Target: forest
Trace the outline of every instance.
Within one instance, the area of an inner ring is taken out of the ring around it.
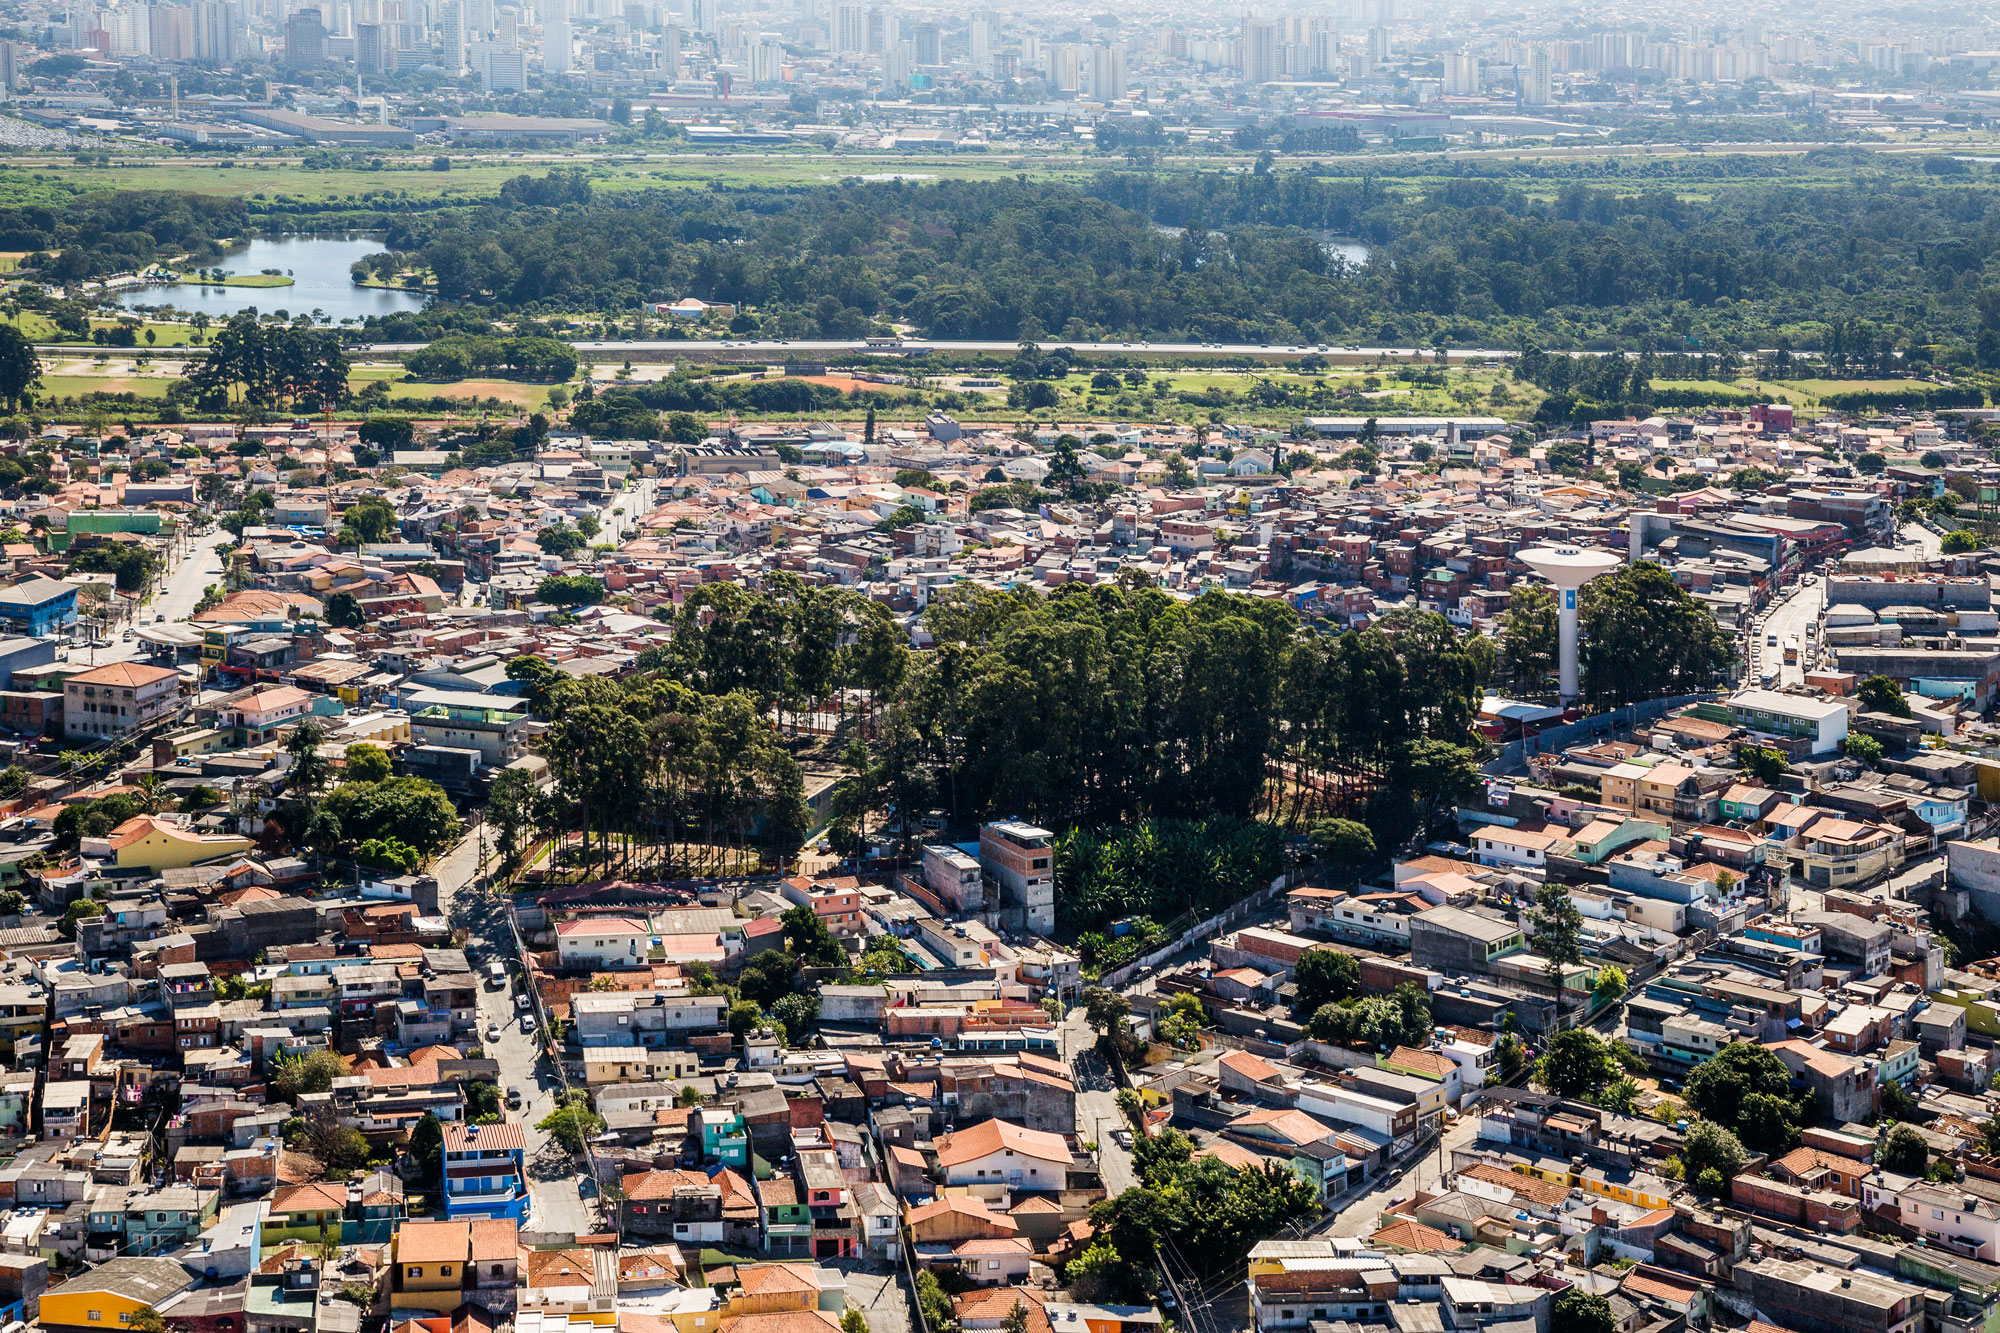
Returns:
[[[633,308],[684,294],[751,307],[740,334],[856,337],[885,321],[906,321],[937,338],[1091,337],[1293,342],[1310,341],[1687,348],[1868,346],[1985,366],[2000,363],[2000,299],[1986,287],[2000,229],[2000,196],[1982,181],[1907,174],[1883,182],[1725,184],[1700,201],[1654,186],[1634,192],[1572,184],[1536,194],[1508,179],[1462,178],[1391,188],[1377,181],[1274,172],[1256,175],[1107,173],[1082,186],[1028,181],[852,182],[827,188],[745,188],[593,194],[581,178],[544,188],[536,177],[489,206],[392,217],[386,254],[363,264],[376,273],[407,267],[427,272],[443,302],[529,315]],[[1372,246],[1366,263],[1345,260],[1326,243],[1340,235]]]
[[[175,191],[99,191],[77,195],[59,206],[48,202],[0,209],[0,251],[25,252],[40,276],[62,282],[140,268],[160,258],[185,254],[202,261],[221,257],[220,241],[246,234],[250,218],[243,201]]]
[[[159,191],[100,191],[0,209],[0,249],[26,252],[26,267],[54,280],[134,269],[161,258],[216,255],[218,242],[277,226],[340,225],[385,230],[386,250],[356,266],[363,277],[414,269],[439,298],[430,311],[370,323],[367,336],[401,341],[492,331],[492,320],[639,312],[646,302],[689,296],[748,305],[731,330],[742,335],[859,337],[894,320],[935,338],[1101,338],[1701,351],[1779,347],[1915,366],[2000,367],[2000,199],[1989,173],[1931,174],[1919,167],[1815,154],[1785,165],[1713,159],[1685,181],[1663,168],[1576,182],[1541,164],[1446,165],[1424,178],[1329,177],[1304,169],[1248,173],[1108,171],[1086,181],[848,181],[822,186],[596,191],[582,170],[517,176],[485,203],[355,200],[311,217],[288,204]]]

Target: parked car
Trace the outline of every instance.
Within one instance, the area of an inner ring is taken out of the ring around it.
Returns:
[[[523,1105],[523,1097],[521,1091],[518,1087],[508,1087],[507,1092],[506,1103],[508,1107],[517,1109]]]
[[[1125,1128],[1119,1128],[1112,1131],[1112,1140],[1121,1147],[1129,1149],[1133,1146],[1134,1138],[1132,1131]]]
[[[501,1031],[500,1027],[497,1023],[489,1023],[486,1032],[486,1037],[489,1042],[498,1042],[501,1036]]]

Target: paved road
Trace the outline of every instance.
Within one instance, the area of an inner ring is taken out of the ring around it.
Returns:
[[[227,532],[217,529],[195,538],[178,565],[169,573],[154,596],[139,612],[140,626],[149,625],[156,614],[168,624],[184,627],[208,585],[220,581],[224,569],[216,548],[231,538]],[[95,648],[74,647],[71,660],[97,665],[146,658],[146,646],[136,638],[124,641],[121,631],[114,631],[112,640]]]
[[[510,963],[509,981],[505,990],[480,989],[480,1046],[501,1065],[501,1088],[520,1088],[525,1102],[521,1109],[504,1111],[505,1119],[524,1122],[528,1146],[529,1184],[533,1201],[528,1230],[582,1234],[600,1230],[595,1205],[581,1196],[578,1164],[551,1144],[537,1124],[554,1109],[554,1094],[560,1085],[554,1067],[540,1052],[537,1034],[522,1032],[515,997],[524,981],[514,961],[512,939],[499,898],[471,884],[479,869],[480,840],[476,832],[441,858],[432,869],[440,883],[440,911],[453,925],[469,932],[468,949],[481,971],[487,961],[502,960]],[[489,1023],[500,1025],[499,1041],[486,1038]]]
[[[1213,358],[1236,356],[1269,357],[1302,356],[1313,353],[1336,360],[1435,357],[1434,349],[1413,347],[1341,346],[1310,344],[1213,344],[1162,342],[1041,341],[1036,344],[1044,353],[1065,349],[1078,354],[1144,353]],[[801,339],[744,341],[642,340],[620,341],[569,340],[569,345],[583,355],[619,355],[671,352],[688,358],[757,356],[776,357],[871,351],[866,341]],[[1010,354],[1021,346],[1017,340],[944,340],[911,338],[899,346],[880,347],[872,350],[911,352],[926,349],[945,353]],[[1519,355],[1514,349],[1449,349],[1448,359],[1462,362],[1511,359]],[[422,343],[375,343],[356,349],[364,354],[394,356],[422,349]]]
[[[1138,1183],[1130,1153],[1113,1140],[1112,1131],[1129,1125],[1116,1103],[1117,1086],[1110,1067],[1095,1050],[1096,1035],[1085,1021],[1082,1007],[1073,1008],[1060,1030],[1060,1046],[1070,1063],[1075,1088],[1079,1141],[1098,1141],[1100,1173],[1107,1192],[1114,1197]]]
[[[1779,685],[1803,683],[1804,673],[1811,668],[1811,658],[1818,641],[1807,637],[1808,628],[1816,624],[1823,607],[1825,581],[1816,580],[1812,583],[1799,586],[1773,607],[1755,633],[1751,647],[1753,668],[1750,679],[1759,681],[1764,671],[1776,671]],[[1797,645],[1800,650],[1798,662],[1789,665],[1784,662],[1784,650],[1789,645]],[[1777,645],[1772,647],[1767,640],[1776,635]]]
[[[1420,1190],[1434,1190],[1440,1186],[1444,1175],[1449,1173],[1452,1154],[1456,1149],[1470,1144],[1477,1135],[1477,1115],[1466,1115],[1447,1130],[1442,1139],[1442,1153],[1438,1144],[1399,1171],[1392,1171],[1379,1178],[1368,1191],[1340,1208],[1332,1222],[1316,1234],[1343,1237],[1365,1236],[1378,1229],[1380,1215],[1397,1198],[1407,1198]]]
[[[1938,558],[1941,554],[1942,537],[1921,523],[1908,522],[1901,525],[1899,532],[1901,542],[1916,547],[1922,559]]]
[[[601,531],[594,543],[620,544],[634,533],[640,520],[650,514],[655,506],[657,479],[647,477],[630,482],[596,512]]]

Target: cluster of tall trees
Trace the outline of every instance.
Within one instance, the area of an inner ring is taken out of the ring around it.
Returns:
[[[1252,1245],[1280,1231],[1315,1219],[1321,1211],[1316,1191],[1290,1169],[1276,1163],[1236,1169],[1209,1155],[1195,1156],[1192,1140],[1171,1127],[1137,1140],[1132,1155],[1141,1183],[1093,1207],[1090,1217],[1096,1233],[1082,1256],[1068,1264],[1064,1277],[1083,1300],[1115,1302],[1150,1300],[1154,1267],[1163,1257],[1175,1270],[1208,1276],[1239,1271]]]
[[[247,312],[234,316],[215,333],[205,358],[189,371],[186,384],[197,401],[218,409],[236,400],[260,407],[290,406],[313,410],[338,404],[348,391],[349,361],[337,334],[304,324],[266,324]]]
[[[941,592],[922,616],[933,647],[920,654],[888,610],[852,589],[818,587],[781,572],[756,589],[718,582],[693,591],[676,612],[669,643],[645,653],[628,681],[573,681],[529,658],[510,671],[553,727],[547,747],[572,826],[580,820],[599,855],[666,836],[792,855],[807,827],[800,774],[786,737],[846,737],[830,811],[835,846],[851,851],[871,833],[914,844],[931,809],[956,829],[995,817],[1021,817],[1057,830],[1058,913],[1070,930],[1095,932],[1122,915],[1170,917],[1231,902],[1267,882],[1285,861],[1284,831],[1340,848],[1343,864],[1404,844],[1477,790],[1479,699],[1503,655],[1518,680],[1548,669],[1553,657],[1553,615],[1533,634],[1521,615],[1501,642],[1457,632],[1436,614],[1398,609],[1361,631],[1323,632],[1280,603],[1216,591],[1181,601],[1139,580],[1062,587],[1048,594],[960,585]],[[1586,685],[1607,702],[1705,685],[1729,656],[1727,637],[1658,567],[1642,563],[1591,584]]]
[[[1360,812],[1386,845],[1397,845],[1470,790],[1476,775],[1472,720],[1493,653],[1486,641],[1457,636],[1440,617],[1403,612],[1362,633],[1313,634],[1282,604],[1216,592],[1186,603],[1147,586],[1069,586],[1049,596],[968,588],[946,592],[924,616],[935,649],[918,655],[887,610],[847,589],[809,587],[781,573],[760,590],[711,583],[684,600],[670,644],[641,657],[641,674],[622,684],[562,681],[522,663],[537,713],[555,722],[548,744],[563,795],[603,848],[629,830],[674,828],[762,844],[783,857],[803,831],[795,764],[779,742],[785,732],[852,734],[832,802],[836,839],[886,827],[907,842],[920,835],[916,814],[938,807],[954,827],[1010,814],[1064,829],[1131,826],[1133,841],[1072,839],[1065,856],[1083,929],[1130,909],[1169,914],[1204,904],[1214,887],[1193,882],[1207,865],[1234,891],[1276,871],[1276,840],[1270,833],[1236,835],[1229,823],[1262,815],[1302,828],[1324,813]],[[1169,874],[1153,874],[1193,837],[1220,851]]]
[[[139,268],[163,256],[186,254],[200,262],[222,257],[218,242],[248,232],[249,212],[243,201],[189,191],[97,191],[80,192],[62,202],[40,202],[0,208],[0,250],[27,252],[34,275],[61,282]]]
[[[838,387],[795,377],[718,381],[690,375],[681,371],[657,383],[615,388],[600,394],[593,392],[581,396],[570,417],[572,426],[622,438],[682,438],[687,432],[673,430],[677,416],[690,415],[687,425],[699,440],[706,419],[730,413],[856,413],[895,402],[895,395],[867,390],[844,391]],[[670,414],[663,424],[660,413]]]
[[[446,381],[464,378],[475,373],[496,373],[528,379],[566,382],[574,377],[579,363],[576,352],[566,343],[549,337],[534,336],[497,338],[473,335],[454,335],[434,342],[404,360],[411,374],[421,379]]]
[[[1645,699],[1697,692],[1714,687],[1734,658],[1734,647],[1727,632],[1701,604],[1677,586],[1669,572],[1654,562],[1642,561],[1618,569],[1583,586],[1578,601],[1580,686],[1585,699],[1604,707]],[[1558,628],[1555,595],[1540,584],[1516,586],[1502,624],[1498,662],[1514,688],[1533,695],[1545,692],[1557,666]]]
[[[1761,346],[1802,331],[1796,342],[1862,368],[1953,338],[1972,355],[1982,333],[2000,322],[1978,306],[2000,222],[1990,189],[1907,171],[1843,185],[1710,182],[1699,202],[1658,187],[1636,191],[1563,185],[1552,198],[1509,178],[1459,178],[1410,189],[1288,172],[1251,175],[1106,174],[1090,182],[882,182],[803,190],[648,191],[596,197],[566,181],[520,177],[493,206],[397,215],[381,267],[426,269],[444,300],[519,311],[627,308],[679,294],[748,304],[769,334],[850,336],[882,319],[911,321],[932,337],[1009,337],[1088,333],[1230,341],[1410,337],[1506,345],[1537,338],[1573,345],[1584,326],[1608,320],[1630,347]],[[1371,253],[1357,265],[1324,243],[1328,232],[1365,238]]]
[[[545,745],[558,784],[553,802],[519,791],[496,792],[495,824],[500,828],[504,853],[518,850],[530,830],[581,826],[584,865],[628,860],[636,841],[650,847],[694,838],[711,847],[763,845],[778,859],[795,854],[808,829],[802,769],[778,742],[757,698],[741,689],[706,695],[656,671],[615,683],[600,677],[554,680],[545,664],[524,658],[513,674],[528,680],[539,711],[553,720]]]

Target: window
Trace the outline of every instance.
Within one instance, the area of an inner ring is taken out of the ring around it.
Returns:
[[[101,1311],[91,1309],[88,1313],[88,1320],[95,1322],[101,1322],[102,1318]]]
[[[452,1266],[448,1264],[440,1266],[439,1272],[440,1276],[447,1277],[452,1276]]]

